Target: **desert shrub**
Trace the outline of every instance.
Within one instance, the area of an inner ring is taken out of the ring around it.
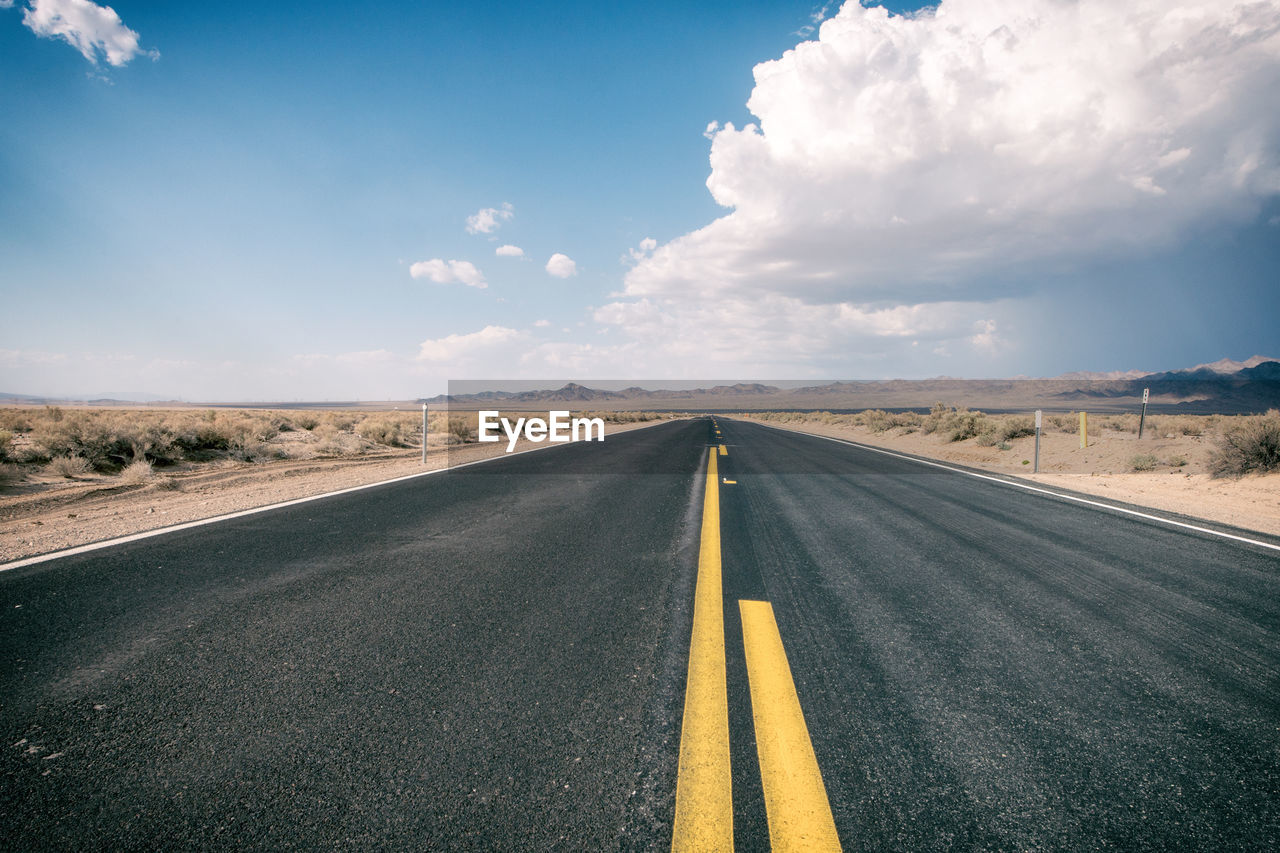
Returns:
[[[976,436],[976,443],[980,446],[994,446],[1001,441],[996,429],[989,429]]]
[[[23,479],[24,475],[20,467],[16,465],[10,464],[0,463],[0,489],[19,483]]]
[[[89,469],[89,463],[81,456],[60,456],[52,459],[48,464],[48,472],[54,475],[70,479],[86,474]]]
[[[914,431],[920,428],[923,421],[923,415],[915,411],[900,412],[893,416],[895,425]]]
[[[1078,414],[1070,413],[1065,414],[1045,414],[1045,426],[1058,432],[1073,433],[1078,431]]]
[[[981,412],[966,412],[958,414],[949,431],[949,437],[952,442],[960,441],[975,437],[985,429],[985,418]]]
[[[896,428],[902,428],[914,431],[921,426],[923,419],[921,415],[915,412],[890,413],[879,409],[872,409],[861,412],[853,418],[853,422],[860,423],[874,433],[881,433]]]
[[[466,419],[450,417],[448,423],[448,435],[453,437],[454,441],[447,443],[470,443],[476,440],[475,435]]]
[[[892,427],[892,419],[888,412],[877,409],[872,409],[860,413],[860,420],[863,425],[872,432],[877,433],[881,433],[886,431]]]
[[[186,456],[198,458],[204,455],[229,450],[233,436],[227,423],[219,421],[218,412],[211,410],[201,415],[190,415],[177,419],[170,424],[173,444]]]
[[[617,424],[634,423],[662,419],[665,415],[644,411],[600,411],[590,410],[571,413],[571,418],[599,418],[606,423],[613,423]],[[433,421],[432,430],[436,428]]]
[[[407,445],[404,426],[401,422],[388,418],[367,418],[356,427],[356,434],[363,438],[376,444],[392,447],[402,447]]]
[[[922,422],[921,429],[926,434],[932,434],[938,430],[950,411],[948,407],[939,402],[932,407],[928,415],[925,416]]]
[[[350,433],[345,433],[332,430],[323,436],[315,448],[317,454],[323,456],[340,456],[357,454],[361,448],[360,440]]]
[[[622,412],[585,412],[574,416],[591,418],[600,417],[607,423],[622,423],[643,422],[660,419],[662,415],[653,412],[641,411],[626,411]]]
[[[989,423],[985,415],[979,411],[971,411],[964,407],[952,408],[939,402],[931,409],[929,414],[922,419],[921,428],[926,434],[939,433],[947,436],[949,440],[954,442],[976,437],[989,429]]]
[[[123,483],[134,485],[148,482],[153,476],[152,464],[144,459],[139,459],[123,468],[120,473],[120,479]]]
[[[320,424],[320,420],[314,413],[305,412],[297,414],[294,418],[294,422],[298,428],[308,431],[314,430]]]
[[[239,443],[235,443],[229,453],[231,458],[247,462],[262,462],[288,458],[288,453],[284,448],[261,441],[246,439]]]
[[[274,419],[253,415],[246,415],[227,424],[225,428],[228,439],[228,449],[231,457],[248,461],[254,461],[270,458],[278,458],[270,448],[264,447],[265,443],[280,433]]]
[[[1158,433],[1199,437],[1204,433],[1209,419],[1201,416],[1180,415],[1162,417],[1159,422],[1160,426]],[[1152,419],[1149,418],[1147,428],[1156,431],[1152,424]]]
[[[173,492],[178,492],[183,491],[183,486],[180,480],[171,476],[167,476],[158,479],[155,484],[155,488],[160,491]]]
[[[1211,474],[1215,477],[1238,477],[1250,473],[1264,473],[1280,469],[1280,411],[1272,410],[1265,415],[1244,418],[1241,423],[1225,430],[1209,463]]]
[[[1002,441],[995,445],[997,449],[1001,451],[1006,451],[1012,449],[1012,445],[1006,442]]]
[[[0,430],[0,463],[8,458],[10,446],[13,438],[13,433],[6,430]]]
[[[1186,466],[1188,462],[1187,456],[1182,455],[1175,455],[1168,460],[1166,464],[1174,468]]]
[[[1157,457],[1151,454],[1137,454],[1130,461],[1131,469],[1136,472],[1147,471],[1153,470],[1159,463]]]
[[[353,414],[342,412],[327,412],[324,416],[324,423],[336,430],[341,431],[349,431],[355,426],[359,418]]]
[[[155,421],[138,426],[133,436],[132,458],[136,460],[145,460],[162,466],[175,463],[184,459],[184,451],[176,442],[171,425],[164,421]]]
[[[22,433],[29,432],[32,427],[32,415],[28,410],[12,408],[0,408],[0,429],[14,433]]]
[[[1021,437],[1030,436],[1035,434],[1034,418],[1022,416],[1006,418],[998,427],[999,438],[1003,441],[1007,441]]]
[[[143,440],[138,425],[115,413],[95,417],[83,412],[74,412],[50,421],[47,427],[38,430],[33,436],[34,444],[49,458],[60,456],[81,456],[95,470],[107,472],[117,470],[133,461],[135,449]]]

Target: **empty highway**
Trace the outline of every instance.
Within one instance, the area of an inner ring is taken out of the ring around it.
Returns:
[[[864,448],[724,418],[697,418],[552,448],[0,571],[0,849],[194,849],[589,850],[842,848],[846,850],[1257,850],[1280,845],[1280,552],[1266,536],[1240,541],[1040,493]]]

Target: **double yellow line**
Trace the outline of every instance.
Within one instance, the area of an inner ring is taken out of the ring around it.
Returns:
[[[712,447],[707,470],[685,706],[682,727],[672,851],[733,851],[734,840],[724,633],[717,449]],[[840,846],[822,779],[770,603],[740,600],[748,679],[771,844],[774,850],[837,851]]]

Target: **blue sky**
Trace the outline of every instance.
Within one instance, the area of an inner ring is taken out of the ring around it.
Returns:
[[[1280,75],[1280,6],[1201,2],[1082,3],[1069,15],[1050,1],[949,0],[917,14],[803,3],[487,4],[171,3],[16,0],[0,11],[0,391],[57,395],[137,390],[190,399],[402,399],[442,392],[447,380],[483,377],[806,378],[1050,375],[1072,370],[1160,369],[1280,351],[1280,131],[1272,93]]]

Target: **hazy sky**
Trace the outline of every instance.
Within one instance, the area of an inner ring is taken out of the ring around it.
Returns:
[[[1280,0],[944,0],[934,8],[769,2],[520,3],[116,2],[110,9],[84,0],[0,0],[0,392],[61,395],[141,390],[193,400],[400,399],[440,393],[450,378],[808,378],[1051,375],[1074,370],[1161,369],[1280,350]]]

